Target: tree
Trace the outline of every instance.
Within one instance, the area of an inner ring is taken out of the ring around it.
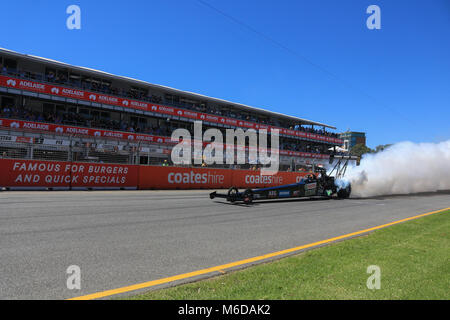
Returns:
[[[363,144],[357,144],[351,148],[350,153],[352,155],[360,157],[364,154],[374,152],[374,150],[370,149],[370,148]]]
[[[375,150],[373,151],[376,153],[382,151],[383,151],[387,148],[393,145],[391,144],[387,144],[383,145],[380,145],[376,146]]]

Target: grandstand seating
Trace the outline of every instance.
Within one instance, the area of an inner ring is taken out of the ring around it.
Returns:
[[[331,152],[330,148],[342,144],[337,134],[326,130],[327,126],[319,123],[287,116],[224,101],[144,83],[95,71],[62,64],[43,59],[0,50],[0,130],[6,136],[25,136],[33,138],[48,137],[98,145],[98,140],[103,139],[102,145],[115,145],[120,146],[136,144],[137,151],[127,150],[128,154],[122,158],[114,157],[106,161],[149,164],[167,160],[170,148],[170,136],[175,128],[185,128],[192,133],[194,120],[205,119],[205,130],[214,127],[223,131],[227,128],[280,128],[280,152],[287,170],[293,170],[291,163],[307,163],[312,159],[326,159]],[[18,151],[24,142],[10,141],[7,147],[4,138],[0,145],[0,154],[6,157],[14,152],[12,145],[16,142]],[[74,156],[67,146],[60,146],[65,153],[62,158]],[[162,152],[144,152],[153,146]],[[82,133],[94,130],[93,135]],[[20,87],[16,84],[24,80]],[[48,125],[38,127],[39,123]],[[301,162],[294,158],[302,158]]]

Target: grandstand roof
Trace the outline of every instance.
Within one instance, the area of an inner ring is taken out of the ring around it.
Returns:
[[[268,115],[269,116],[291,121],[295,123],[309,125],[313,125],[335,129],[336,127],[326,124],[314,121],[267,110],[221,99],[187,91],[177,89],[166,86],[155,84],[140,80],[124,76],[115,75],[110,73],[85,67],[76,66],[50,59],[32,55],[24,54],[0,47],[0,53],[12,55],[17,57],[35,61],[37,62],[46,63],[61,67],[79,71],[93,73],[97,75],[123,81],[130,82],[135,84],[166,91],[174,94],[188,96],[195,98],[233,106],[251,112]]]

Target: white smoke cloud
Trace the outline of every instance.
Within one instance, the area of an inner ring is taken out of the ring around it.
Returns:
[[[407,194],[421,192],[431,192],[450,189],[450,140],[439,143],[421,143],[403,142],[393,145],[381,152],[374,154],[368,154],[364,155],[359,166],[352,167],[348,170],[345,178],[351,182],[352,186],[352,197],[365,197],[394,194]]]

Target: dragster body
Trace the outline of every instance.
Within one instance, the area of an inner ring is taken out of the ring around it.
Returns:
[[[308,175],[299,182],[291,184],[272,187],[252,189],[247,189],[241,193],[236,187],[231,187],[226,194],[221,194],[217,192],[210,193],[210,199],[223,198],[232,203],[237,202],[251,203],[255,200],[298,198],[308,197],[331,198],[345,199],[350,197],[351,191],[351,187],[350,183],[335,183],[342,178],[347,166],[348,160],[353,160],[353,158],[347,158],[339,156],[337,163],[329,175],[324,168],[317,168],[314,173]],[[330,163],[334,160],[331,156]],[[342,164],[342,159],[347,160]],[[334,177],[330,174],[335,172]]]

